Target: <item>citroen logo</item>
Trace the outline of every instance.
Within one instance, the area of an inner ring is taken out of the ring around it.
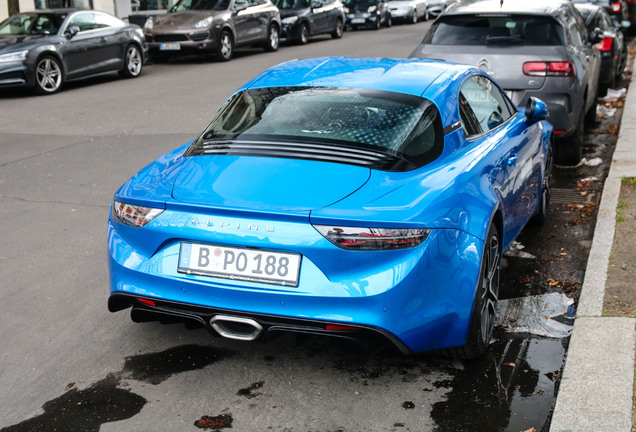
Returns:
[[[476,66],[485,72],[492,76],[496,75],[495,74],[491,69],[491,65],[488,59],[484,58],[482,58],[477,62]]]

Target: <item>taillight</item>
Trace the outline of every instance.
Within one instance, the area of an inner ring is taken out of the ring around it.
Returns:
[[[124,203],[116,201],[113,201],[112,212],[114,219],[124,224],[135,227],[143,227],[154,219],[165,210],[161,209],[153,208]]]
[[[599,50],[600,51],[610,51],[612,47],[613,42],[613,38],[609,37],[606,38],[605,38],[600,42],[596,44],[595,43],[595,48]]]
[[[545,62],[538,61],[534,62],[527,62],[523,64],[523,74],[530,76],[547,76],[570,77],[576,76],[576,72],[572,63],[570,62]]]
[[[622,8],[620,2],[614,2],[616,3],[612,3],[611,8],[612,12],[617,13],[621,12]]]
[[[420,245],[426,238],[430,232],[430,229],[401,229],[379,228],[347,227],[338,227],[326,225],[313,225],[325,238],[338,247],[349,250],[357,250],[372,251],[401,249],[413,247]]]

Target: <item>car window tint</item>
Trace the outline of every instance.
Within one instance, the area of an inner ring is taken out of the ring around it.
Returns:
[[[95,13],[95,21],[98,27],[98,28],[115,27],[121,27],[125,25],[125,23],[117,18],[113,16],[101,13]]]
[[[564,45],[563,33],[557,21],[549,17],[526,15],[491,15],[487,16],[473,15],[447,15],[437,20],[425,37],[423,43],[438,45],[534,45],[549,46]]]
[[[499,88],[489,79],[483,76],[475,76],[468,79],[463,85],[460,93],[473,112],[482,132],[487,132],[498,127],[511,117],[514,113],[511,108],[506,98],[501,92]]]
[[[343,144],[350,146],[386,150],[393,154],[398,154],[419,166],[437,157],[441,152],[443,141],[443,127],[436,106],[425,98],[389,92],[357,89],[294,87],[247,89],[232,98],[220,111],[201,136],[202,141],[247,140],[266,140],[270,141],[291,140],[298,142],[313,142]]]
[[[96,21],[95,23],[95,18],[93,13],[83,12],[85,13],[79,13],[71,17],[67,26],[68,29],[72,26],[76,26],[79,27],[80,32],[93,30],[98,28]]]
[[[192,10],[225,10],[229,8],[230,0],[180,0],[172,7],[171,12],[185,11]]]
[[[36,17],[35,15],[18,15],[11,18],[4,22],[0,28],[0,34],[13,34],[11,35],[29,34],[31,28],[34,21]]]

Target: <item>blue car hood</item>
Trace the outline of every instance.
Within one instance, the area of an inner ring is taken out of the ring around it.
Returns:
[[[366,183],[370,176],[370,169],[356,166],[304,160],[226,155],[222,156],[197,156],[185,158],[174,183],[172,196],[175,200],[200,206],[239,208],[260,211],[291,212],[306,212],[332,204],[350,195]]]

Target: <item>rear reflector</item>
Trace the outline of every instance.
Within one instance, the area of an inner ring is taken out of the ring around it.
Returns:
[[[138,301],[143,303],[155,307],[156,305],[154,301],[140,298],[137,298]]]
[[[614,2],[616,3],[612,3],[611,8],[612,12],[617,13],[621,12],[622,8],[620,2]]]
[[[326,328],[326,330],[342,330],[346,331],[359,330],[358,328],[354,327],[347,326],[333,325],[327,325]]]

